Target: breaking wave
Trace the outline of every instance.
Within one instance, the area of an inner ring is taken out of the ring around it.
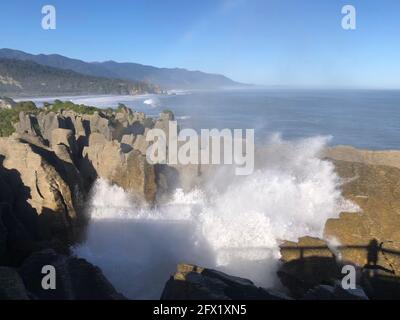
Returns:
[[[156,108],[161,106],[161,103],[159,99],[155,97],[151,98],[150,98],[143,101],[143,105],[144,104],[151,108]]]
[[[223,169],[201,189],[196,189],[186,193],[177,188],[170,202],[151,210],[136,206],[127,194],[119,187],[110,185],[104,180],[98,180],[94,187],[90,205],[91,219],[86,242],[74,250],[77,254],[98,265],[119,291],[131,298],[159,298],[165,283],[179,262],[191,263],[213,268],[250,279],[259,285],[269,287],[279,285],[275,275],[279,257],[279,244],[281,240],[295,240],[304,235],[321,237],[326,220],[338,216],[341,211],[357,211],[358,207],[341,197],[340,186],[341,182],[330,162],[319,159],[319,153],[326,146],[327,138],[319,137],[290,142],[284,141],[278,136],[274,136],[256,153],[256,170],[252,175],[241,177],[226,174]]]

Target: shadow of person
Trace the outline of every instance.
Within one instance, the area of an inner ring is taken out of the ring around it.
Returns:
[[[383,253],[383,241],[382,243],[378,243],[377,239],[372,239],[369,243],[367,247],[367,263],[364,267],[364,270],[368,271],[368,275],[369,277],[373,277],[377,274],[374,273],[379,270],[383,271],[387,273],[394,274],[394,271],[384,267],[378,264],[379,254],[380,252]]]
[[[379,244],[377,240],[378,239],[372,239],[369,243],[367,247],[367,265],[370,266],[376,266],[378,262],[378,256],[380,248]]]

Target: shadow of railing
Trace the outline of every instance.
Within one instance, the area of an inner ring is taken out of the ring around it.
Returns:
[[[341,252],[347,250],[359,250],[366,251],[366,256],[367,264],[363,267],[378,265],[379,256],[380,252],[385,258],[387,254],[388,255],[400,256],[400,251],[393,249],[383,247],[385,243],[391,243],[391,241],[387,241],[379,243],[376,239],[372,239],[368,245],[344,245],[334,246],[333,250],[328,246],[282,246],[281,251],[299,251],[299,258],[304,259],[306,251],[326,250],[331,253],[333,258],[338,258],[334,252]],[[388,272],[395,274],[395,270],[393,269]]]
[[[358,282],[365,290],[370,298],[375,299],[400,299],[400,285],[399,266],[396,262],[397,257],[400,265],[400,251],[392,248],[388,248],[384,246],[395,242],[391,241],[378,242],[376,239],[372,239],[367,245],[341,245],[332,247],[327,245],[311,245],[281,246],[281,253],[296,252],[297,254],[291,257],[286,257],[283,262],[282,270],[291,277],[290,284],[294,286],[304,286],[304,288],[296,293],[299,297],[309,285],[314,285],[318,282],[328,280],[329,277],[333,275],[333,279],[340,279],[346,274],[342,274],[340,266],[348,264],[358,265]],[[351,250],[362,251],[365,256],[365,265],[360,265],[355,261],[347,256],[343,260],[342,257],[346,250]]]

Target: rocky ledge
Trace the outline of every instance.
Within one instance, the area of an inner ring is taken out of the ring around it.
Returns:
[[[202,268],[197,266],[186,264],[178,264],[176,272],[167,282],[160,300],[293,300],[293,296],[284,289],[275,290],[258,287],[250,280],[232,276],[226,274],[215,270]],[[344,290],[338,281],[330,285],[326,284],[317,284],[305,292],[301,297],[296,297],[306,300],[325,299],[332,300],[369,300],[363,289],[359,287],[355,290]]]

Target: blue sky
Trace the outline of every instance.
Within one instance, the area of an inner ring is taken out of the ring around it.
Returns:
[[[163,67],[178,67],[224,74],[238,81],[269,85],[282,85],[304,87],[339,87],[400,88],[400,0],[231,0],[122,0],[118,1],[92,0],[70,1],[3,0],[0,6],[0,47],[14,48],[33,53],[56,53],[88,61],[99,61],[110,60],[135,62]],[[341,7],[346,4],[353,4],[357,11],[357,30],[344,31],[341,26]],[[57,12],[57,29],[44,31],[41,27],[41,7],[46,4],[55,5]]]

